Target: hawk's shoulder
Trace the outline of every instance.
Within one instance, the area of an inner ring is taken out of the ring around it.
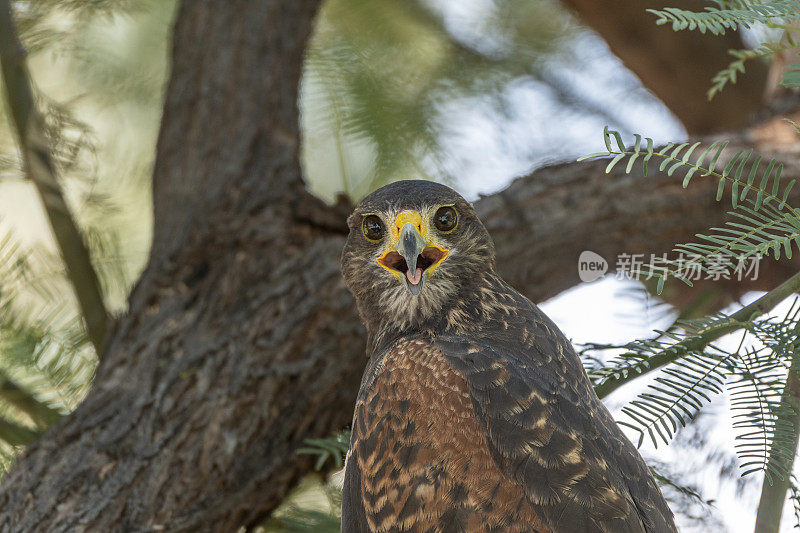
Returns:
[[[468,386],[475,415],[485,431],[492,456],[503,472],[522,486],[529,500],[547,525],[558,531],[661,532],[675,531],[671,515],[646,465],[594,393],[574,350],[560,331],[532,303],[508,319],[494,336],[491,331],[478,339],[461,336],[441,336],[433,343],[444,355],[449,364],[463,376]]]

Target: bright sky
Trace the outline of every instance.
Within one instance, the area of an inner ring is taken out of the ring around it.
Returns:
[[[603,118],[566,106],[556,98],[550,86],[531,78],[519,79],[509,84],[501,96],[508,116],[499,117],[490,102],[454,100],[442,107],[442,122],[449,125],[448,148],[451,153],[448,169],[450,175],[458,176],[460,192],[467,196],[491,193],[503,187],[513,178],[545,164],[570,160],[586,154],[604,150],[602,130],[607,124],[632,139],[632,133],[642,133],[652,138],[658,143],[686,139],[686,132],[677,120],[622,64],[609,50],[604,41],[592,32],[584,31],[569,45],[577,50],[575,64],[565,65],[561,59],[545,64],[546,77],[571,88],[576,98],[605,113]],[[481,20],[494,3],[488,0],[465,0],[460,2],[432,1],[446,16],[451,30],[462,39],[470,36],[480,41]]]

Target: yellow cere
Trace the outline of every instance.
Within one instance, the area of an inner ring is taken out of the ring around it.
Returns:
[[[396,245],[400,233],[405,224],[410,223],[418,229],[425,239],[425,235],[423,232],[421,215],[415,211],[408,210],[404,210],[397,215],[395,222],[391,229],[394,243]],[[428,242],[426,238],[425,240],[426,244]]]
[[[390,272],[402,281],[404,278],[403,274],[382,264],[381,261],[390,253],[397,250],[400,233],[405,224],[410,223],[417,228],[425,243],[426,247],[434,247],[445,253],[441,259],[426,269],[425,273],[428,278],[433,272],[446,258],[449,254],[449,250],[441,245],[434,230],[433,232],[429,220],[423,218],[421,214],[413,210],[403,210],[396,216],[394,224],[390,224],[389,231],[391,236],[386,239],[386,243],[382,253],[378,258],[379,265]]]

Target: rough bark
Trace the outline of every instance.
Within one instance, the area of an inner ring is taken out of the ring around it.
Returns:
[[[258,523],[312,465],[295,452],[305,438],[325,436],[350,422],[353,403],[364,364],[364,335],[338,273],[338,258],[344,240],[346,205],[328,207],[304,192],[297,159],[298,137],[296,93],[304,44],[316,3],[238,0],[216,3],[186,2],[181,9],[175,28],[172,78],[168,90],[154,176],[155,234],[149,265],[130,297],[130,311],[115,328],[93,387],[83,404],[27,449],[0,486],[0,531],[118,530],[227,531]],[[610,258],[621,252],[659,252],[721,220],[726,206],[713,202],[715,184],[700,179],[685,193],[677,177],[655,176],[648,178],[601,173],[605,162],[554,166],[515,181],[506,191],[478,201],[477,208],[496,240],[502,275],[535,300],[543,300],[577,283],[576,265],[579,252],[588,248]],[[793,158],[786,175],[797,175],[797,153],[781,153]]]
[[[768,69],[764,63],[753,61],[747,63],[747,75],[739,77],[736,84],[729,85],[710,102],[706,102],[705,93],[711,85],[711,77],[731,62],[732,58],[728,53],[728,49],[740,49],[744,47],[737,32],[728,32],[723,36],[715,36],[694,31],[675,32],[667,25],[655,27],[656,17],[645,9],[661,9],[666,6],[698,11],[710,3],[694,0],[563,0],[583,21],[602,36],[612,51],[681,121],[691,134],[701,134],[742,126],[751,121],[755,112],[762,106]]]

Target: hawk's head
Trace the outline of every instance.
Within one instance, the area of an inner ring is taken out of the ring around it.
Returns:
[[[403,328],[426,322],[463,301],[466,295],[476,290],[486,274],[494,270],[494,249],[490,237],[468,202],[452,189],[440,184],[419,180],[405,180],[386,185],[365,197],[348,220],[350,231],[341,262],[345,282],[355,297],[361,314],[368,327],[380,325]]]

